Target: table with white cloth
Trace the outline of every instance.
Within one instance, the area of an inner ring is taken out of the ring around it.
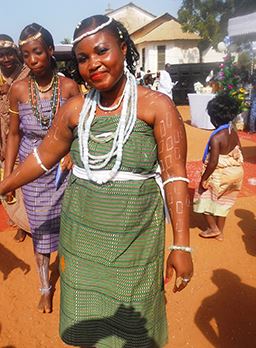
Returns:
[[[191,121],[191,125],[192,125],[199,128],[208,129],[213,129],[215,128],[212,123],[211,124],[210,118],[207,112],[207,105],[209,101],[215,97],[215,94],[198,94],[194,93],[192,94],[188,94],[188,98],[190,107]]]

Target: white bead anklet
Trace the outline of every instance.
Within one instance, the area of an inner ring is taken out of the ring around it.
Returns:
[[[50,291],[52,287],[51,285],[47,288],[40,288],[39,291],[40,289],[41,294],[45,294],[49,292],[50,292]]]

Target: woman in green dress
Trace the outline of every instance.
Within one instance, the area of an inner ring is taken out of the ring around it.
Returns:
[[[189,200],[185,165],[186,159],[186,137],[182,120],[172,101],[165,95],[137,85],[134,75],[138,53],[126,30],[122,24],[106,16],[99,15],[85,19],[76,27],[73,44],[80,74],[92,88],[86,97],[78,96],[69,101],[60,109],[52,127],[42,143],[15,172],[0,185],[1,195],[36,178],[55,164],[71,149],[74,165],[63,203],[60,242],[59,246],[61,287],[60,332],[62,338],[67,344],[81,347],[114,348],[161,348],[167,341],[167,330],[164,293],[163,265],[164,261],[165,229],[164,206],[162,196],[165,196],[166,207],[171,217],[173,232],[173,244],[167,257],[166,274],[167,281],[175,272],[174,292],[183,290],[192,278],[193,268],[189,243]],[[161,172],[163,195],[157,183],[160,175],[156,172],[159,164]]]

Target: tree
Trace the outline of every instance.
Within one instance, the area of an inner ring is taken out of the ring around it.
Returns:
[[[68,38],[64,38],[61,42],[61,44],[71,44],[71,40]]]
[[[182,5],[178,12],[178,18],[185,32],[196,32],[200,35],[202,39],[199,45],[200,51],[210,46],[217,47],[218,42],[222,41],[227,34],[227,24],[230,17],[247,14],[256,10],[256,1],[248,0],[183,0]]]

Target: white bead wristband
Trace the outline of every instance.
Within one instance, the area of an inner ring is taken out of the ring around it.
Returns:
[[[33,154],[37,162],[44,171],[47,172],[50,170],[46,168],[42,162],[40,158],[36,147],[35,149],[34,147]]]
[[[171,251],[175,250],[182,251],[189,253],[191,253],[192,252],[192,248],[188,246],[187,246],[171,245],[168,249]]]
[[[178,181],[183,181],[189,183],[189,179],[185,177],[178,176],[176,177],[171,177],[164,181],[163,184],[163,188],[166,184],[171,183]]]

